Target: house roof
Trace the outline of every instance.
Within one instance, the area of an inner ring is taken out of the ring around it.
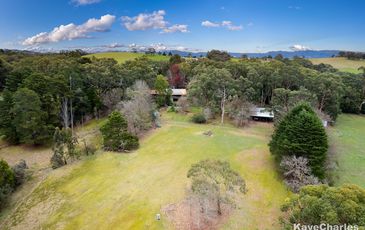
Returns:
[[[259,107],[255,107],[250,110],[250,116],[255,117],[270,118],[274,118],[274,112],[266,108]]]
[[[172,95],[175,96],[186,96],[187,94],[187,93],[186,89],[172,89]]]
[[[187,93],[186,89],[171,89],[172,91],[172,96],[186,96],[187,94]],[[157,95],[158,93],[157,94],[156,90],[151,90],[151,94],[153,95]]]

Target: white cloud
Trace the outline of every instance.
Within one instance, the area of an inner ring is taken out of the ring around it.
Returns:
[[[242,30],[243,28],[243,26],[241,25],[237,26],[232,24],[232,22],[230,21],[223,21],[222,24],[223,27],[225,27],[230,30],[235,31]]]
[[[166,21],[164,17],[166,13],[164,10],[154,11],[153,13],[149,14],[141,13],[134,17],[125,16],[121,17],[122,22],[125,27],[130,31],[144,30],[153,29],[160,29],[162,34],[163,33],[171,33],[180,32],[185,33],[189,32],[188,29],[188,25],[176,24],[169,26],[169,22]]]
[[[153,48],[158,52],[162,52],[166,51],[175,50],[189,52],[199,52],[203,50],[190,48],[179,45],[169,45],[161,43],[152,44],[148,45],[140,45],[133,43],[128,46],[130,50],[134,50],[136,51],[143,52],[147,50],[149,48]]]
[[[186,33],[190,31],[188,31],[188,27],[187,25],[183,25],[175,24],[175,25],[168,27],[164,28],[162,32],[160,33],[172,33],[179,32]]]
[[[144,14],[142,13],[134,17],[123,16],[121,19],[127,29],[131,31],[141,30],[154,29],[162,29],[166,28],[167,24],[167,23],[164,19],[165,11],[163,10],[158,10],[160,11],[155,11],[151,14]]]
[[[21,43],[24,45],[34,45],[61,41],[66,40],[71,40],[89,37],[89,33],[96,32],[105,32],[109,30],[115,20],[115,16],[107,14],[98,19],[93,18],[84,23],[80,25],[76,25],[72,23],[66,25],[62,25],[54,28],[51,32],[42,32],[34,36],[30,37],[26,39]]]
[[[102,47],[115,49],[113,48],[122,48],[126,47],[126,45],[118,43],[112,43],[110,44],[100,46]]]
[[[299,6],[290,6],[287,8],[297,10],[303,9]]]
[[[73,0],[73,2],[74,2],[78,5],[87,5],[97,3],[101,1],[102,0]]]
[[[220,27],[220,24],[219,23],[215,23],[208,20],[204,21],[201,23],[202,26],[207,27]]]
[[[234,24],[230,21],[222,21],[221,23],[217,23],[206,20],[201,23],[202,26],[207,27],[223,27],[228,29],[229,30],[236,31],[244,29],[242,25],[232,25]]]
[[[309,47],[297,44],[295,45],[293,45],[289,47],[291,50],[296,51],[302,51],[311,50],[311,48],[309,48]]]

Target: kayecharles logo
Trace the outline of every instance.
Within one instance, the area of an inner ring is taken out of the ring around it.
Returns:
[[[340,225],[332,225],[324,223],[323,223],[319,225],[312,225],[294,224],[293,226],[293,230],[357,230],[359,229],[357,225],[350,225],[346,224]]]

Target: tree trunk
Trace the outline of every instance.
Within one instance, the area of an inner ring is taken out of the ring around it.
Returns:
[[[68,104],[68,97],[67,99],[66,97],[62,99],[61,115],[63,123],[63,125],[65,129],[69,127],[69,121]]]
[[[217,211],[218,215],[222,215],[221,207],[221,203],[220,198],[217,198]]]
[[[326,96],[325,94],[324,94],[321,99],[319,107],[319,111],[322,112],[323,109]]]
[[[224,87],[223,93],[223,97],[221,101],[221,122],[223,125],[224,121],[225,107],[226,94],[226,90]]]

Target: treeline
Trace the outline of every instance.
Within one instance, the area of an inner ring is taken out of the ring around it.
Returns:
[[[187,87],[191,102],[209,109],[211,115],[220,114],[223,120],[225,113],[239,124],[247,117],[248,104],[271,107],[280,113],[288,111],[297,101],[304,100],[308,101],[320,112],[326,114],[335,120],[340,112],[359,113],[364,110],[365,84],[365,75],[339,72],[330,65],[314,65],[308,60],[302,58],[286,59],[281,56],[270,59],[250,59],[230,60],[224,52],[210,52],[208,58],[192,59],[184,59],[177,55],[172,55],[169,61],[152,61],[145,56],[119,65],[114,59],[106,59],[84,58],[82,52],[74,51],[55,54],[4,53],[0,53],[0,134],[11,143],[45,144],[51,141],[56,127],[72,127],[91,119],[109,114],[120,101],[129,100],[127,90],[138,80],[143,80],[151,90],[166,84],[160,79],[164,77],[171,88],[180,88]],[[170,103],[164,101],[161,105]]]
[[[0,55],[0,88],[1,92],[0,105],[0,133],[8,142],[13,143],[43,144],[51,141],[56,127],[71,127],[84,122],[92,118],[103,116],[113,109],[115,105],[126,97],[126,90],[137,80],[143,80],[152,88],[157,74],[168,72],[164,68],[168,68],[168,63],[154,62],[144,57],[120,65],[114,59],[107,59],[83,58],[79,52],[63,52],[59,54],[49,54],[31,55],[18,53],[9,55],[5,54]]]
[[[343,57],[347,58],[351,60],[356,60],[365,59],[365,53],[363,52],[359,52],[345,51],[341,51],[338,53],[338,57]]]

